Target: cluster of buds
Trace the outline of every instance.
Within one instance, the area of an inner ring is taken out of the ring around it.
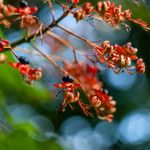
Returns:
[[[0,6],[0,25],[4,25],[7,29],[8,28],[10,27],[12,22],[13,22],[15,17],[17,17],[18,13],[17,15],[17,8],[14,7],[10,5],[6,5],[2,4]]]
[[[26,82],[30,84],[34,83],[33,82],[33,81],[38,80],[42,77],[42,69],[40,68],[33,68],[28,65],[30,64],[23,64],[19,62],[20,63],[15,63],[11,62],[8,64],[14,68],[19,70],[21,75],[24,77]]]
[[[11,5],[6,5],[2,3],[0,6],[0,25],[4,25],[6,28],[10,28],[11,24],[17,20],[20,19],[21,21],[20,26],[22,27],[26,27],[30,25],[33,25],[33,22],[34,24],[36,19],[31,15],[37,11],[37,7],[29,7],[26,2],[21,1],[20,4],[20,8],[15,7]]]
[[[100,2],[102,1],[98,2],[95,8],[96,11],[100,16],[103,20],[112,26],[117,27],[121,23],[125,21],[130,19],[131,18],[131,14],[130,10],[128,10],[122,11],[122,7],[120,4],[117,8],[115,5],[115,4],[109,1]]]
[[[88,99],[88,103],[83,102],[79,97],[80,95],[78,91],[75,95],[74,91],[74,87],[73,89],[75,83],[73,81],[70,83],[66,82],[61,84],[55,84],[55,87],[60,88],[65,88],[64,93],[65,91],[64,98],[64,104],[69,101],[69,103],[72,102],[72,98],[74,103],[75,100],[80,106],[80,107],[86,115],[94,115],[94,114],[100,119],[105,120],[109,122],[111,122],[113,118],[113,114],[115,111],[116,110],[115,105],[116,104],[114,100],[113,101],[111,96],[108,96],[108,94],[103,88],[103,84],[102,82],[98,80],[97,76],[96,76],[99,70],[95,65],[85,64],[81,62],[78,63],[69,64],[65,64],[65,70],[78,81],[79,81],[78,87],[76,88],[81,88],[84,92],[86,95]],[[94,108],[94,113],[90,112],[90,110],[93,110]],[[67,101],[66,98],[66,94],[67,96]],[[67,90],[68,93],[66,93]],[[71,96],[71,100],[70,98]]]
[[[138,59],[136,62],[136,71],[140,73],[144,73],[145,71],[145,62],[144,64],[143,59]]]
[[[78,10],[73,13],[75,14],[73,14],[77,21],[81,20],[90,15],[91,15],[91,14],[94,10],[94,9],[93,5],[89,2],[87,2],[82,6],[83,7]]]
[[[91,105],[95,110],[96,114],[99,119],[105,120],[109,122],[111,122],[113,118],[113,114],[116,110],[115,104],[116,106],[116,101],[113,100],[112,96],[109,96],[107,91],[105,89],[104,91],[102,87],[100,90],[94,90],[90,92],[89,96],[89,100]]]
[[[0,41],[0,52],[4,51],[4,49],[10,48],[10,44],[9,41],[3,39],[3,40]]]
[[[138,58],[136,54],[138,50],[137,49],[132,47],[130,42],[129,42],[123,46],[115,45],[110,45],[110,42],[108,41],[104,41],[100,46],[96,48],[96,54],[97,60],[101,62],[102,64],[106,63],[108,68],[112,68],[112,70],[116,73],[120,73],[120,70],[121,72],[123,68],[126,71],[130,74],[134,73],[133,72],[133,71],[131,73],[131,70],[134,70],[139,73],[144,73],[145,69],[145,63],[144,65],[143,60]],[[134,66],[132,66],[133,62],[137,64]]]

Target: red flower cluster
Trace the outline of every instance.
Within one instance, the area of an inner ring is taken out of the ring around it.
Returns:
[[[117,26],[121,23],[125,21],[125,20],[129,20],[131,18],[131,14],[130,10],[128,10],[122,11],[122,7],[120,4],[117,8],[115,5],[115,4],[109,1],[105,1],[103,2],[99,1],[101,2],[98,2],[96,6],[96,10],[105,22],[106,22],[111,25],[116,27]]]
[[[27,6],[23,8],[18,8],[17,11],[20,15],[21,17],[20,27],[22,28],[26,28],[31,26],[35,24],[37,20],[36,17],[35,17],[31,15],[37,11],[37,7],[31,7]]]
[[[9,41],[3,39],[3,40],[0,41],[0,51],[1,53],[4,49],[9,48],[10,48],[10,44]]]
[[[101,90],[95,90],[91,91],[89,98],[91,104],[94,108],[97,116],[99,119],[105,120],[109,122],[111,122],[113,118],[113,114],[116,110],[116,106],[115,108],[116,103],[113,99],[112,96],[109,96],[107,91],[103,90],[103,88],[99,89]]]
[[[35,13],[37,11],[37,7],[31,7],[27,6],[22,8],[17,8],[11,5],[7,5],[1,4],[0,7],[0,25],[4,25],[6,28],[10,28],[11,24],[15,21],[21,18],[21,24],[23,24],[22,22],[24,18],[28,17],[28,19],[30,15],[30,21],[31,19],[31,14]],[[32,22],[33,20],[33,15],[32,17]],[[23,26],[21,25],[21,27],[25,27]]]
[[[147,23],[140,19],[138,19],[136,20],[131,18],[132,14],[130,10],[129,9],[124,11],[122,11],[122,7],[120,4],[117,8],[113,2],[107,1],[99,1],[96,6],[93,6],[90,2],[86,2],[83,6],[73,13],[77,21],[81,20],[88,16],[90,16],[95,13],[98,13],[100,18],[101,19],[105,21],[107,23],[114,27],[119,27],[120,24],[123,23],[128,20],[135,23],[140,25],[141,26],[145,29],[149,30],[150,28],[149,28]]]
[[[147,23],[140,19],[134,20],[136,19],[132,19],[132,14],[130,10],[129,9],[124,11],[122,11],[122,7],[120,4],[118,7],[113,3],[109,1],[105,1],[103,2],[98,2],[96,7],[96,11],[99,13],[103,20],[112,26],[117,27],[122,23],[123,23],[128,20],[140,25],[141,26],[145,29],[148,29],[149,31],[150,28],[149,28]]]
[[[73,109],[72,105],[70,104],[75,103],[76,103],[80,106],[83,111],[87,116],[91,115],[88,111],[89,107],[80,100],[80,94],[81,93],[77,92],[74,91],[80,88],[80,84],[76,83],[72,82],[74,83],[68,82],[64,82],[60,84],[55,84],[53,85],[57,88],[65,89],[63,91],[64,95],[64,99],[62,105],[62,109],[61,109],[64,113],[65,109],[65,108],[68,104],[70,108]]]
[[[61,84],[54,84],[55,87],[60,88],[65,88],[64,93],[64,105],[67,101],[69,103],[74,102],[76,101],[80,106],[83,111],[86,115],[90,115],[95,114],[98,118],[111,122],[113,117],[113,113],[117,110],[116,109],[115,107],[116,103],[112,98],[110,95],[109,97],[107,92],[103,90],[103,86],[102,82],[97,79],[96,75],[98,71],[98,69],[96,66],[88,65],[90,64],[85,65],[82,63],[77,63],[79,64],[74,63],[73,65],[69,64],[65,64],[65,70],[77,80],[78,80],[80,84],[74,83],[68,83],[64,82]],[[75,95],[74,90],[74,89],[78,89],[81,88],[85,93],[88,99],[88,103],[83,102],[79,97],[80,95],[78,91]],[[90,110],[91,110],[94,109],[94,113],[91,113]]]
[[[30,84],[32,84],[34,80],[39,80],[42,76],[42,69],[40,68],[32,68],[27,64],[15,63],[11,62],[8,64],[14,68],[19,70],[21,75],[24,77],[26,82]]]
[[[132,47],[130,42],[124,45],[125,46],[114,45],[110,45],[110,42],[108,41],[104,41],[100,46],[96,48],[96,54],[97,60],[101,62],[102,64],[106,63],[108,67],[108,68],[112,68],[115,73],[119,73],[123,69],[129,73],[133,73],[132,69],[133,70],[136,70],[133,72],[144,73],[145,71],[145,65],[142,59],[138,59],[137,55],[136,57],[137,49]],[[133,63],[131,62],[135,62],[137,64],[134,66],[132,66]]]

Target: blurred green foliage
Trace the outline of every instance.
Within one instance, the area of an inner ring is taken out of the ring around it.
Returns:
[[[44,150],[42,149],[51,150],[62,150],[62,148],[54,141],[56,140],[51,140],[43,142],[39,142],[34,140],[30,137],[29,136],[26,131],[22,130],[18,130],[20,129],[17,130],[12,133],[7,135],[7,134],[0,133],[0,146],[1,150],[19,150],[17,149],[26,150]]]

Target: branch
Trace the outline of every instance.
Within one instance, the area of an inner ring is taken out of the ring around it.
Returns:
[[[66,40],[58,35],[50,31],[47,31],[46,33],[53,37],[63,44],[71,49],[72,49],[74,57],[75,62],[77,63],[77,59],[76,52],[79,52],[76,47],[75,48],[72,44],[71,46],[71,43],[70,43]],[[83,54],[83,53],[82,52],[82,54]]]
[[[57,20],[52,22],[50,25],[43,29],[42,30],[43,35],[45,33],[51,28],[55,27],[58,23],[68,15],[69,11],[67,11],[63,13]],[[40,31],[38,34],[36,33],[31,34],[26,40],[26,37],[24,37],[12,43],[11,46],[12,48],[16,46],[25,42],[30,42],[30,40],[31,40],[36,36],[40,36]],[[73,9],[74,8],[74,4],[70,6],[70,9]]]
[[[55,15],[54,10],[52,3],[52,1],[50,0],[46,0],[48,3],[52,17],[53,21],[55,20],[55,16],[54,13]]]
[[[58,69],[64,74],[67,74],[67,72],[62,68],[54,61],[53,60],[52,58],[44,53],[32,42],[31,44],[35,50],[39,53],[47,60],[54,66]]]

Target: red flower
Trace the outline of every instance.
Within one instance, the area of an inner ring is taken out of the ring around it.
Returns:
[[[37,11],[37,7],[31,7],[27,6],[23,8],[17,8],[16,12],[20,14],[21,16],[25,15],[29,15],[33,14]]]
[[[8,64],[14,68],[19,70],[21,75],[23,75],[24,78],[25,76],[25,81],[30,84],[32,84],[34,80],[39,80],[42,76],[42,69],[40,68],[32,68],[27,64],[15,63],[11,62]]]
[[[75,90],[80,88],[80,84],[76,83],[64,82],[60,84],[55,84],[53,85],[57,88],[59,88],[63,89],[64,96],[64,100],[63,101],[61,110],[64,112],[65,111],[65,107],[68,105],[72,110],[73,108],[71,104],[73,103],[77,103],[79,106],[87,116],[91,115],[91,112],[90,114],[88,110],[89,108],[89,107],[81,101],[80,97],[80,93],[79,92],[75,92]]]
[[[86,65],[81,62],[77,63],[79,64],[72,63],[74,64],[65,64],[65,66],[64,67],[67,72],[78,80],[83,85],[85,89],[90,91],[92,89],[100,89],[103,85],[103,83],[97,79],[96,75],[99,70],[96,66],[93,65],[93,66],[89,64],[86,64]]]
[[[11,5],[6,5],[2,4],[1,6],[0,4],[0,26],[1,24],[3,25],[7,28],[10,28],[11,24],[17,20],[19,19],[23,20],[21,19],[26,17],[29,16],[30,16],[30,21],[31,19],[30,24],[31,24],[32,21],[33,23],[33,18],[35,21],[35,19],[32,15],[32,19],[31,16],[31,15],[35,13],[37,11],[37,7],[31,7],[27,6],[22,8],[17,8]],[[28,18],[28,23],[29,21],[29,17],[25,20],[27,21]]]
[[[36,22],[37,24],[37,18],[31,15],[33,14],[37,11],[37,7],[33,7],[25,6],[27,7],[19,8],[18,7],[17,11],[20,15],[21,16],[20,27],[23,28],[27,28],[35,24]]]
[[[79,3],[79,0],[72,0],[72,2],[76,4]]]
[[[5,40],[1,40],[0,43],[0,52],[2,52],[5,48],[9,48],[10,46],[10,45],[9,41]]]

